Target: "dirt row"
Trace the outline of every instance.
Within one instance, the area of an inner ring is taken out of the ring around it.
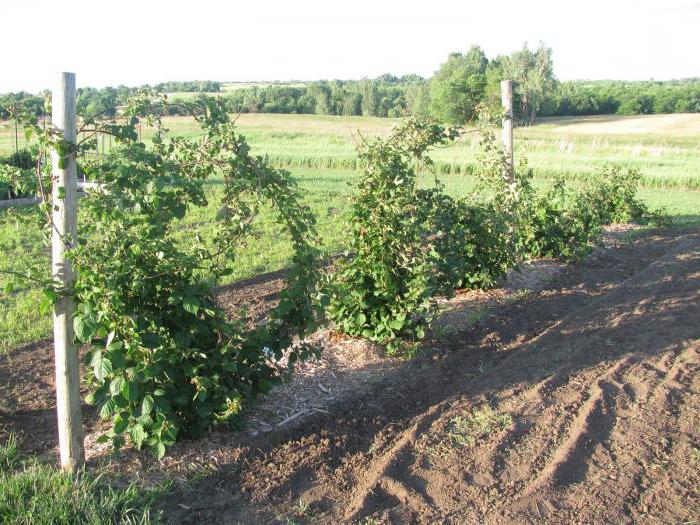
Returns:
[[[339,406],[332,416],[319,415],[294,430],[278,433],[241,448],[236,461],[224,466],[171,501],[166,514],[172,523],[304,523],[692,523],[700,514],[699,356],[700,316],[700,236],[695,232],[678,233],[666,232],[605,252],[563,273],[538,295],[502,308],[475,328],[444,341],[444,352],[409,364],[396,374],[404,380],[389,381]]]

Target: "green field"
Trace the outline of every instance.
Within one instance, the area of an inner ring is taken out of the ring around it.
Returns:
[[[527,157],[536,177],[536,185],[547,185],[551,175],[563,175],[571,180],[582,181],[608,162],[618,162],[639,167],[644,173],[644,184],[639,196],[652,208],[665,206],[676,224],[700,222],[700,191],[690,191],[700,188],[700,115],[659,115],[644,117],[598,117],[551,119],[531,128],[516,130],[517,155]],[[242,114],[238,124],[257,153],[269,155],[275,164],[287,167],[292,172],[316,216],[323,252],[328,253],[339,251],[346,245],[348,230],[346,226],[353,181],[359,172],[353,149],[362,138],[386,134],[398,121],[392,119],[298,115]],[[22,285],[20,290],[2,292],[16,278],[0,273],[0,354],[18,345],[46,337],[50,331],[50,315],[36,307],[42,295],[38,289]],[[30,261],[39,261],[48,272],[48,249],[39,230],[24,225],[15,214],[0,210],[0,272],[25,272]],[[280,235],[271,215],[263,213],[257,224],[259,235],[242,249],[230,281],[283,267],[290,262],[291,248]],[[475,163],[478,147],[469,134],[456,145],[435,151],[433,157],[442,173],[439,177],[452,195],[464,195],[474,187],[475,179],[467,173]],[[183,221],[181,235],[184,242],[196,231],[205,236],[216,210],[220,185],[214,180],[208,189],[211,203],[207,208],[192,210]],[[170,117],[166,122],[175,134],[193,136],[196,131],[190,118]],[[14,129],[6,126],[0,129],[0,151],[14,149]],[[430,184],[433,176],[425,175],[421,184]],[[18,212],[21,216],[35,212],[26,209]]]
[[[700,190],[700,114],[681,114],[634,117],[590,117],[543,119],[539,125],[528,128],[517,128],[515,134],[516,158],[526,158],[536,177],[545,178],[560,176],[584,180],[605,163],[616,162],[639,168],[644,173],[644,185],[651,187],[673,187]],[[274,163],[281,166],[303,168],[332,168],[353,169],[358,168],[354,149],[363,138],[386,134],[398,123],[397,119],[300,115],[243,114],[238,119],[240,128],[246,135],[255,151],[269,155]],[[433,157],[439,170],[447,173],[468,174],[477,166],[478,143],[475,134],[467,134],[454,145],[434,152]],[[184,135],[194,135],[195,131],[190,118],[170,117],[166,123],[174,132]]]
[[[671,114],[673,115],[573,117],[542,119],[537,126],[515,129],[516,157],[526,158],[536,177],[547,178],[560,175],[570,178],[584,179],[605,163],[616,162],[640,168],[644,175],[644,185],[651,187],[670,187],[700,190],[700,114]],[[276,165],[300,168],[332,168],[353,169],[357,167],[355,147],[362,138],[385,134],[398,123],[398,119],[367,117],[343,117],[311,115],[241,114],[238,120],[239,127],[248,138],[255,152],[269,155]],[[478,146],[474,134],[467,134],[453,146],[436,151],[433,156],[440,171],[467,175],[476,165]],[[168,117],[165,123],[173,132],[185,136],[195,136],[198,130],[190,117]],[[0,152],[12,152],[15,146],[14,127],[8,122],[0,123]],[[21,129],[19,135],[20,147],[26,142]],[[147,137],[150,131],[144,126],[143,133]]]

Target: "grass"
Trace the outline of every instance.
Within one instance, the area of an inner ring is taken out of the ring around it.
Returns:
[[[45,525],[102,524],[124,523],[129,524],[148,524],[158,521],[158,513],[152,510],[154,503],[164,492],[165,488],[144,490],[133,484],[119,488],[109,483],[102,474],[82,472],[71,476],[51,466],[43,464],[33,458],[21,458],[19,440],[11,433],[5,444],[0,444],[0,523],[22,525]]]
[[[479,440],[487,437],[492,433],[502,431],[513,423],[511,414],[495,412],[490,406],[486,405],[479,408],[475,408],[463,415],[454,416],[447,422],[444,432],[436,435],[433,442],[425,447],[425,451],[429,459],[437,466],[440,462],[445,460],[455,453],[457,448],[474,446]]]

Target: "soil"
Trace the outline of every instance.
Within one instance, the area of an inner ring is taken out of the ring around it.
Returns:
[[[700,516],[700,230],[651,231],[598,251],[577,267],[546,263],[534,274],[515,276],[500,290],[462,294],[445,304],[445,313],[419,357],[405,362],[381,357],[367,344],[323,331],[316,335],[329,356],[308,365],[294,382],[270,393],[248,416],[252,423],[266,423],[246,432],[215,432],[203,440],[178,444],[161,463],[129,450],[119,460],[119,470],[157,475],[199,473],[164,503],[165,520],[177,523],[695,523]],[[0,361],[0,436],[10,430],[22,432],[27,450],[54,454],[51,344],[42,343],[16,350]],[[280,288],[272,279],[222,291],[223,304],[238,304],[247,297],[251,318],[262,316]],[[92,436],[102,425],[88,413],[87,431]],[[93,461],[107,456],[88,439]],[[290,396],[296,397],[286,411],[279,409]]]

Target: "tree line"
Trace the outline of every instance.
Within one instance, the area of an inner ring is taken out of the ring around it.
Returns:
[[[480,47],[474,45],[465,53],[452,53],[430,79],[413,74],[399,77],[387,73],[373,79],[349,80],[324,80],[292,85],[274,84],[263,86],[256,85],[223,93],[221,83],[212,81],[166,82],[151,86],[156,91],[166,93],[189,92],[220,92],[231,112],[317,114],[324,115],[398,117],[411,115],[428,116],[449,124],[462,124],[470,120],[480,105],[500,106],[500,81],[507,78],[515,81],[514,103],[516,118],[521,124],[533,124],[538,116],[570,116],[612,114],[628,115],[685,112],[700,112],[700,78],[666,81],[556,81],[551,50],[542,43],[533,51],[526,45],[510,54],[488,58]],[[85,115],[114,115],[118,107],[125,104],[129,96],[147,86],[136,88],[120,86],[100,89],[84,88],[78,91],[78,113]],[[21,92],[0,95],[0,118],[8,118],[10,106],[20,105],[37,115],[44,113],[44,94],[37,95]],[[172,115],[181,112],[176,105],[169,109]]]
[[[160,83],[153,86],[147,85],[132,87],[121,85],[117,87],[107,87],[99,89],[90,87],[78,88],[77,93],[76,107],[78,114],[86,116],[90,115],[115,116],[118,107],[126,105],[129,98],[139,92],[146,90],[152,90],[163,93],[217,93],[221,91],[221,82],[213,81],[170,81]],[[24,91],[4,94],[0,94],[0,119],[7,119],[10,115],[10,108],[15,107],[23,109],[38,117],[45,115],[45,101],[50,95],[50,90],[45,90],[36,95]]]

